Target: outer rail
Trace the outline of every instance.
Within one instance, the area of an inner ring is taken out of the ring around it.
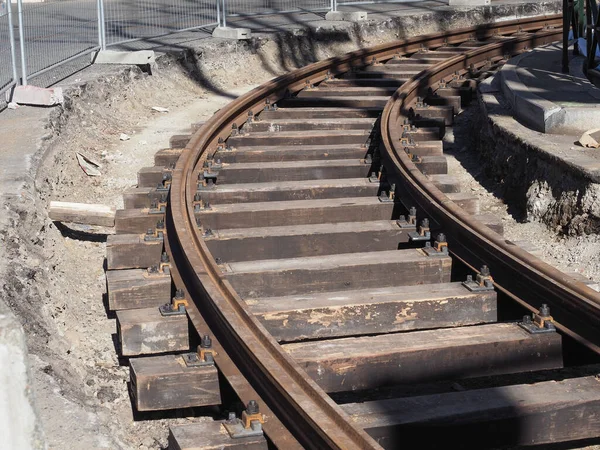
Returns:
[[[294,92],[302,88],[307,80],[317,82],[325,78],[328,72],[340,73],[375,59],[382,61],[392,58],[395,54],[416,52],[422,47],[433,47],[445,44],[457,44],[476,37],[481,39],[497,35],[514,33],[520,31],[537,31],[548,25],[560,26],[562,16],[556,15],[457,30],[441,34],[427,35],[359,51],[313,64],[272,80],[234,101],[211,118],[193,137],[179,160],[173,175],[170,203],[170,212],[179,246],[185,252],[177,266],[183,268],[189,293],[227,353],[276,415],[305,448],[328,448],[359,449],[378,448],[378,444],[362,430],[354,427],[350,419],[300,368],[282,349],[250,312],[229,283],[225,280],[203,240],[195,220],[192,202],[196,189],[198,168],[206,157],[216,149],[219,140],[229,137],[232,124],[240,125],[246,120],[248,111],[256,113],[262,110],[265,100],[276,101],[288,92]],[[392,158],[400,169],[404,169],[390,144],[389,129],[386,122],[385,135]],[[417,91],[417,82],[407,84]],[[268,421],[264,427],[269,435]],[[391,107],[386,109],[389,117]]]
[[[467,214],[454,203],[425,177],[408,158],[400,144],[401,124],[404,118],[407,106],[418,95],[445,77],[456,72],[465,71],[471,64],[476,66],[491,58],[520,51],[557,40],[561,37],[558,29],[513,39],[509,41],[485,46],[447,60],[421,73],[411,82],[400,87],[387,104],[382,116],[382,134],[385,150],[401,186],[421,210],[442,225],[450,240],[450,250],[459,258],[475,269],[486,263],[492,271],[496,286],[532,311],[537,311],[542,302],[550,305],[558,328],[596,352],[600,352],[600,294],[578,281],[549,265],[505,239],[483,224]]]

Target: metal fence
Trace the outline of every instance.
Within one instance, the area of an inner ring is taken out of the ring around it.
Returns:
[[[138,40],[148,40],[182,31],[226,25],[226,17],[264,14],[335,10],[340,5],[367,3],[386,3],[405,0],[44,0],[34,3],[18,0],[0,0],[0,95],[18,83],[25,85],[31,79],[60,66],[66,75],[74,73],[68,63],[99,49]]]

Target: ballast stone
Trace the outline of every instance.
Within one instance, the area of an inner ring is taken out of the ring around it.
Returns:
[[[0,447],[23,450],[40,450],[46,448],[41,427],[36,416],[31,391],[32,381],[30,377],[27,360],[28,356],[23,329],[16,318],[0,298],[0,386],[0,435],[2,439]]]
[[[368,14],[364,11],[329,11],[325,17],[327,21],[343,21],[356,22],[363,21],[367,20]]]

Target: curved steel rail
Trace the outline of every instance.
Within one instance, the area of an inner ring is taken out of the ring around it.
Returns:
[[[549,25],[558,27],[561,22],[561,15],[533,18],[453,31],[442,34],[426,35],[351,53],[343,56],[316,63],[270,81],[234,101],[211,118],[193,137],[180,158],[173,174],[169,210],[179,245],[184,253],[180,266],[185,268],[186,283],[191,296],[224,348],[276,415],[305,448],[328,448],[359,449],[378,448],[377,443],[362,430],[354,427],[350,419],[299,367],[282,349],[250,312],[227,280],[225,280],[203,240],[195,219],[192,203],[197,187],[198,171],[208,154],[214,152],[220,140],[228,138],[232,124],[240,125],[246,121],[248,110],[257,113],[263,109],[265,99],[275,102],[287,93],[300,90],[309,79],[312,83],[324,80],[328,73],[342,73],[356,66],[362,66],[374,59],[384,61],[399,53],[413,53],[424,47],[434,47],[446,44],[457,44],[474,38],[485,39],[496,35],[539,30]],[[386,143],[395,164],[402,170],[401,157],[397,155],[390,143],[389,128],[386,124]],[[418,91],[418,81],[406,85]],[[386,110],[389,118],[391,107]]]
[[[514,53],[555,41],[561,36],[557,29],[482,47],[454,57],[423,72],[410,82],[399,88],[387,104],[382,116],[382,136],[386,152],[400,184],[407,192],[418,207],[442,226],[449,238],[451,252],[474,269],[486,264],[490,267],[497,287],[532,311],[537,311],[542,303],[548,303],[552,309],[557,328],[596,352],[600,351],[600,294],[579,281],[565,274],[518,247],[469,215],[454,203],[420,172],[406,154],[400,142],[401,124],[407,116],[408,105],[419,95],[448,75],[465,70],[472,65],[480,65],[491,58]]]

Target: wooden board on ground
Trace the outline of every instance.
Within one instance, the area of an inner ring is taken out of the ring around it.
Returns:
[[[115,207],[99,204],[90,204],[54,201],[51,200],[48,213],[50,218],[55,221],[80,223],[90,225],[111,227],[115,225],[115,219],[116,211]]]
[[[182,425],[175,425],[170,427],[169,434],[169,450],[268,450],[267,442],[264,436],[259,436],[236,438],[231,438],[224,428],[222,422],[216,421],[212,422],[204,422]]]
[[[189,350],[189,328],[188,319],[186,314],[181,315],[163,316],[157,307],[117,311],[117,332],[123,356],[132,356]]]
[[[165,355],[159,356],[137,358],[130,360],[130,369],[131,389],[136,407],[138,411],[152,411],[217,405],[221,403],[218,372],[214,365],[195,367],[187,367],[183,355]]]
[[[139,269],[132,269],[128,270],[110,270],[106,272],[109,308],[114,310],[156,307],[171,301],[171,276],[167,274],[150,275],[147,270]]]

